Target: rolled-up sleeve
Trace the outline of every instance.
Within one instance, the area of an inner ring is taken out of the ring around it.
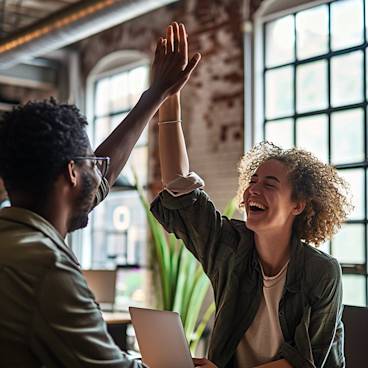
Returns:
[[[198,188],[204,188],[204,183],[203,179],[194,172],[190,172],[187,176],[179,176],[175,179],[170,182],[165,186],[165,190],[169,192],[173,196],[180,196],[189,193]]]
[[[229,219],[218,212],[206,193],[200,189],[196,189],[185,195],[175,197],[166,191],[161,192],[154,200],[151,205],[151,210],[153,214],[169,233],[174,233],[176,237],[183,240],[186,246],[201,263],[207,275],[212,279],[219,267],[226,264],[227,256],[234,251],[233,246],[239,242],[233,241],[237,234],[233,228]]]

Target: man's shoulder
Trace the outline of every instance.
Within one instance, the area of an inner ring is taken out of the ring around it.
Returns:
[[[52,267],[56,262],[59,257],[59,251],[52,239],[39,230],[18,222],[7,219],[0,218],[0,263],[5,266],[22,269],[33,269],[36,273],[38,268],[44,269]]]

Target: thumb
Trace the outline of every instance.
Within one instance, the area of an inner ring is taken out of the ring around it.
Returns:
[[[188,77],[190,76],[193,71],[197,66],[199,62],[201,59],[201,55],[200,53],[196,53],[191,59],[188,63],[185,69],[184,70],[184,74]]]

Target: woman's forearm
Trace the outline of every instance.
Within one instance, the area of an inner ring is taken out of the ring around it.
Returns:
[[[177,93],[166,100],[159,110],[159,146],[162,182],[165,185],[180,175],[185,176],[189,173],[189,161],[186,148],[184,136],[180,122],[173,123],[172,121],[181,121],[180,94]]]

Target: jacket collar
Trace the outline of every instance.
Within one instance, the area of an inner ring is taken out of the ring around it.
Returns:
[[[285,289],[293,293],[298,293],[301,289],[301,282],[303,274],[304,266],[304,249],[305,245],[294,235],[292,238],[291,243],[290,259],[287,273],[285,285]],[[254,240],[254,233],[252,232],[252,246],[246,251],[251,253],[250,254],[251,269],[257,271],[259,277],[261,277],[261,273],[258,256],[255,245]],[[255,275],[252,271],[252,277],[255,277]]]
[[[53,225],[45,219],[39,215],[29,210],[23,208],[15,207],[7,207],[0,210],[0,220],[4,220],[24,225],[39,231],[44,234],[47,238],[51,239],[56,246],[70,257],[74,263],[80,264],[73,252],[68,246],[63,238]]]
[[[286,282],[285,287],[289,292],[296,293],[301,291],[301,282],[303,275],[304,269],[304,265],[305,245],[294,235],[292,239],[291,246],[290,262],[289,262],[287,275],[286,278]]]

